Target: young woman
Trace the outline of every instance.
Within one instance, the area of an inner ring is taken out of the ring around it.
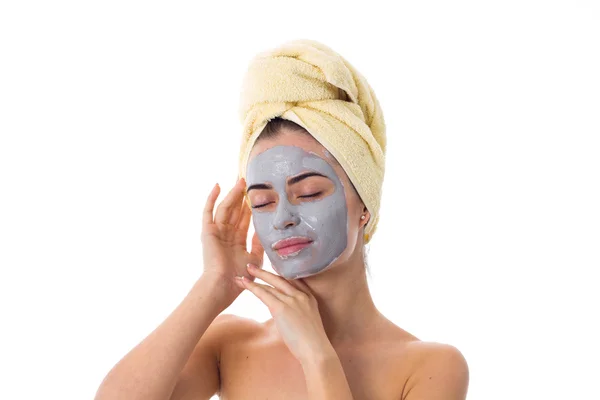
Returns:
[[[394,324],[377,310],[367,285],[364,246],[374,231],[374,216],[378,209],[368,188],[376,179],[361,174],[360,168],[376,168],[377,163],[366,160],[362,166],[350,160],[355,154],[345,153],[344,141],[369,142],[356,137],[336,142],[332,135],[346,134],[336,128],[326,135],[330,122],[318,127],[302,119],[309,129],[292,121],[302,112],[288,113],[293,108],[308,105],[283,101],[286,111],[258,119],[256,109],[249,120],[242,151],[240,179],[214,210],[220,190],[217,184],[211,192],[204,208],[202,234],[204,271],[183,301],[163,323],[123,358],[109,373],[100,386],[96,399],[208,399],[217,394],[223,399],[354,399],[461,400],[466,398],[468,379],[467,363],[461,353],[451,345],[422,341]],[[268,307],[273,318],[263,323],[222,313],[244,290],[248,290]],[[357,93],[346,87],[343,101],[359,104]],[[255,229],[251,251],[247,251],[246,245],[251,219]],[[277,274],[261,269],[265,252]],[[327,48],[314,42],[292,42],[317,47],[320,51]],[[373,119],[366,117],[365,124],[375,130]],[[254,107],[262,107],[264,100],[257,96]],[[385,148],[380,131],[379,140],[371,141]],[[324,76],[328,75],[324,64],[319,66]],[[341,100],[336,89],[334,101]],[[298,55],[297,46],[291,53]]]

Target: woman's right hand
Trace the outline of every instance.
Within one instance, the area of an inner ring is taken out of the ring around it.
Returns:
[[[251,280],[255,279],[247,271],[246,264],[251,263],[262,268],[264,250],[255,232],[252,241],[252,248],[250,252],[247,251],[247,242],[248,232],[251,216],[251,210],[246,200],[245,191],[246,181],[241,177],[214,212],[215,203],[220,191],[219,184],[215,185],[207,200],[203,214],[201,242],[202,240],[204,269],[202,277],[208,279],[213,284],[226,309],[239,295],[244,290],[235,283],[236,276],[242,275]]]

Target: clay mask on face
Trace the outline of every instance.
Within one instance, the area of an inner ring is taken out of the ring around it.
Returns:
[[[341,254],[347,246],[347,208],[343,185],[331,165],[315,153],[310,153],[299,147],[293,146],[275,146],[257,155],[248,164],[246,181],[249,188],[256,184],[270,185],[277,194],[277,201],[268,211],[257,208],[252,210],[254,227],[275,271],[284,278],[291,279],[301,278],[321,272],[330,266]],[[288,179],[308,172],[316,172],[329,178],[336,187],[328,196],[317,199],[298,199],[293,202],[288,197],[286,186]],[[277,246],[279,241],[290,238],[296,238],[305,242],[276,250],[272,246]],[[312,240],[307,245],[306,240]]]

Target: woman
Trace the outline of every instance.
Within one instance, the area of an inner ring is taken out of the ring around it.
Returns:
[[[222,399],[424,399],[465,400],[468,382],[468,367],[461,353],[453,346],[422,341],[392,323],[376,309],[367,286],[364,246],[372,237],[378,218],[385,149],[385,127],[377,99],[365,79],[349,63],[331,49],[315,41],[296,40],[257,56],[249,67],[242,92],[241,110],[244,132],[240,154],[240,179],[214,211],[220,188],[214,187],[204,207],[202,235],[204,271],[184,300],[162,324],[130,352],[109,373],[100,386],[96,399],[208,399],[217,392]],[[232,315],[221,314],[246,289],[266,304],[273,318],[263,323]],[[251,219],[255,229],[250,253],[245,246]],[[266,252],[277,275],[261,269]]]

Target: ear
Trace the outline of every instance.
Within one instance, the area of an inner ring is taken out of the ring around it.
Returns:
[[[363,211],[360,218],[360,228],[362,228],[367,224],[370,219],[371,216],[369,211],[367,209],[365,205],[363,208]],[[362,218],[362,216],[365,216],[365,218]]]

